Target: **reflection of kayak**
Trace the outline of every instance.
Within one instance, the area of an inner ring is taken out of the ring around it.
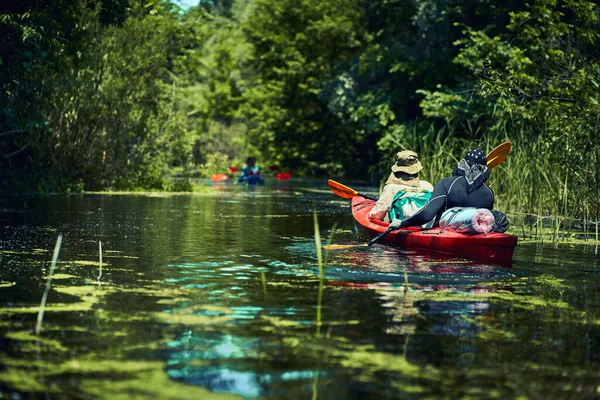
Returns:
[[[391,232],[382,238],[379,243],[407,249],[416,249],[444,253],[502,264],[510,264],[517,241],[517,236],[501,233],[471,234],[459,233],[448,230],[443,231],[438,228],[426,229],[412,227]],[[368,238],[372,238],[383,232],[389,227],[389,223],[369,218],[368,213],[376,202],[359,196],[353,196],[352,201],[352,212],[355,226],[359,234]]]
[[[245,182],[249,184],[264,184],[264,180],[261,176],[257,175],[243,175],[238,178],[238,182],[240,183],[244,183]]]

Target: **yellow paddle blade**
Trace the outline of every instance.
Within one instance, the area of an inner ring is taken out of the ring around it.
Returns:
[[[335,194],[343,198],[351,198],[358,195],[358,192],[344,185],[332,180],[328,180],[328,184],[331,189],[334,193]]]
[[[343,245],[335,244],[327,245],[323,246],[323,249],[328,250],[334,250],[351,248],[358,247],[363,247],[367,246],[367,243],[360,243],[362,244],[357,244]]]
[[[488,169],[492,169],[501,164],[505,160],[509,153],[511,148],[511,142],[505,142],[493,149],[487,156],[487,165]]]

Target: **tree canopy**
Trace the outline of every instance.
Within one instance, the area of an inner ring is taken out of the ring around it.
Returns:
[[[355,178],[382,177],[392,154],[404,146],[420,151],[431,164],[453,161],[466,143],[475,145],[502,138],[518,141],[525,153],[548,160],[561,188],[569,183],[588,193],[600,183],[598,122],[600,95],[600,8],[596,2],[585,0],[466,1],[388,0],[247,0],[203,1],[186,12],[170,2],[143,0],[105,0],[98,2],[75,0],[30,0],[0,7],[0,100],[0,151],[3,189],[133,188],[138,187],[168,188],[168,173],[174,166],[192,171],[212,163],[237,165],[249,155],[290,168],[299,175],[344,173]],[[549,168],[539,166],[540,174]]]

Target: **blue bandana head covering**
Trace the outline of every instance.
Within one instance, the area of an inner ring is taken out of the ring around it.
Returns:
[[[472,149],[468,151],[466,156],[459,162],[458,166],[454,171],[454,175],[459,175],[464,177],[467,183],[467,192],[469,193],[481,186],[489,177],[489,172],[487,166],[487,159],[485,154],[479,149]]]
[[[468,163],[471,166],[475,164],[481,164],[486,165],[487,163],[487,158],[485,154],[479,149],[473,149],[469,150],[464,158]]]

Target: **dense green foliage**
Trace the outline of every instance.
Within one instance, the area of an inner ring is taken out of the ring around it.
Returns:
[[[199,169],[205,176],[229,164],[240,166],[245,156],[257,156],[262,164],[276,163],[304,175],[324,173],[377,180],[385,175],[395,151],[407,146],[421,152],[427,178],[434,181],[447,173],[468,147],[478,146],[488,150],[506,139],[514,142],[513,154],[492,178],[504,208],[539,214],[556,213],[597,217],[600,180],[599,129],[600,97],[600,7],[589,0],[466,1],[270,0],[205,1],[185,12],[169,2],[121,0],[57,0],[50,2],[30,0],[16,7],[0,7],[0,83],[1,87],[0,152],[3,189],[63,190],[77,188],[170,188],[169,171],[176,166],[189,174]]]

